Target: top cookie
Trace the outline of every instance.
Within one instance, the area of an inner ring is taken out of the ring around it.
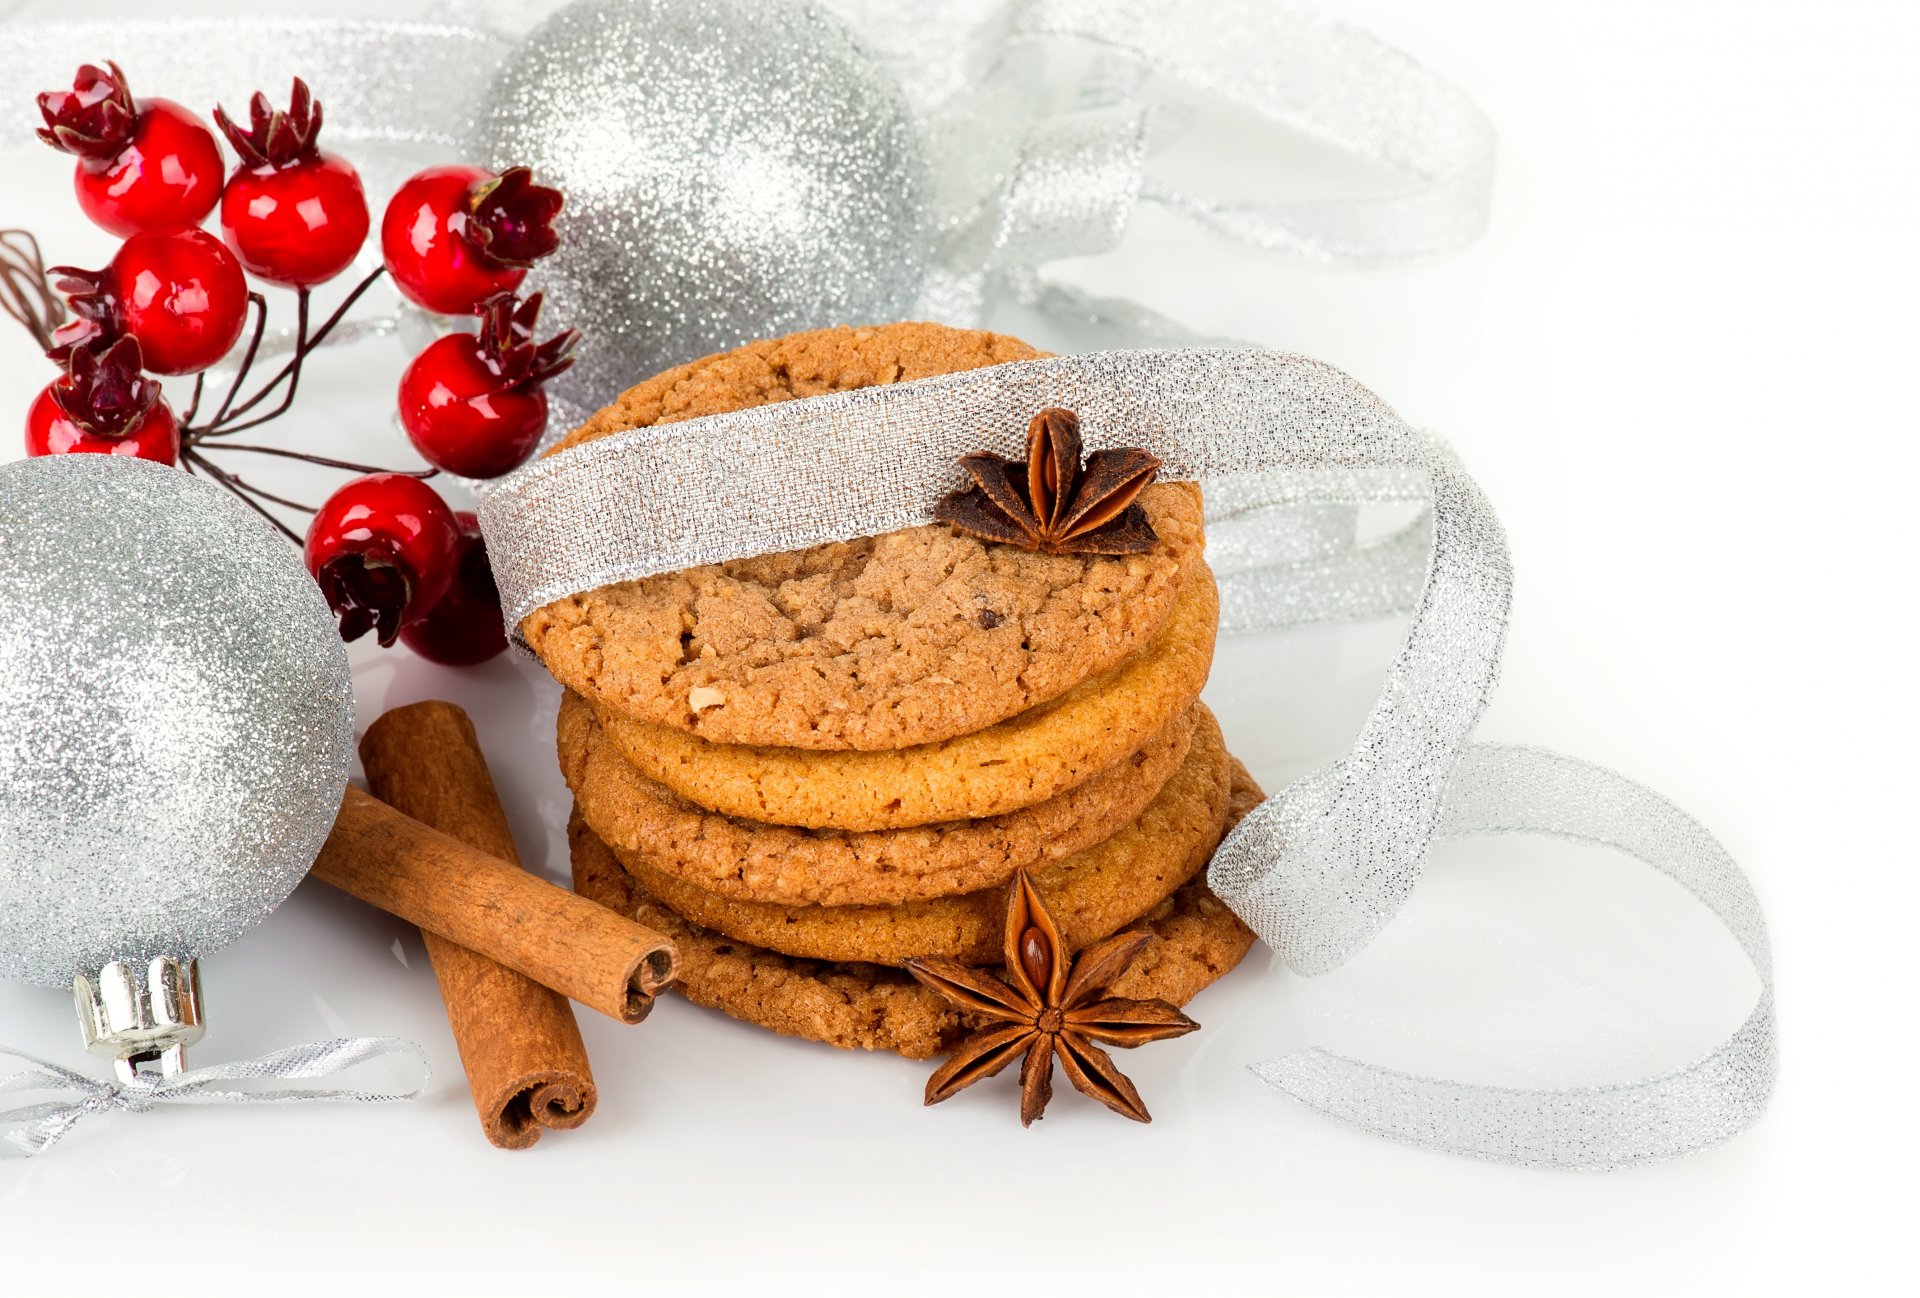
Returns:
[[[1204,547],[1199,493],[1186,483],[1150,487],[1140,499],[1162,543],[1149,555],[1051,556],[985,543],[938,525],[620,583],[546,605],[523,620],[521,633],[560,681],[607,710],[721,743],[816,749],[892,750],[971,733],[1057,697],[1139,649],[1167,617],[1186,568]],[[560,444],[563,448],[615,432],[801,397],[976,368],[1041,355],[1015,339],[924,323],[802,333],[690,363],[634,388]]]

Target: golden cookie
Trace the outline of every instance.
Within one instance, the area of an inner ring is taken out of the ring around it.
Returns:
[[[557,728],[560,766],[583,817],[615,854],[638,869],[648,867],[712,894],[741,901],[805,905],[887,905],[969,892],[1004,882],[1017,870],[1060,860],[1109,837],[1138,816],[1186,758],[1194,726],[1193,710],[1180,714],[1155,734],[1140,751],[1051,800],[999,816],[890,831],[854,832],[786,827],[728,817],[695,807],[649,779],[628,763],[599,726],[586,702],[569,691],[562,700]]]
[[[1143,748],[1153,735],[1196,700],[1211,667],[1218,616],[1218,596],[1211,573],[1202,562],[1184,584],[1169,621],[1143,650],[1106,675],[1087,681],[1056,701],[973,734],[894,752],[830,752],[709,744],[679,731],[598,713],[599,722],[632,765],[692,804],[741,819],[814,828],[871,831],[998,816],[1053,799]]]
[[[1092,847],[1034,870],[1031,877],[1059,924],[1069,946],[1078,948],[1112,933],[1153,908],[1204,867],[1221,835],[1230,787],[1229,759],[1216,720],[1199,706],[1188,758],[1134,822]],[[694,923],[747,943],[802,958],[897,965],[920,956],[942,956],[977,964],[989,963],[1001,949],[1004,890],[1000,887],[890,906],[793,906],[734,900],[712,894],[634,859],[622,859],[647,892]]]
[[[923,744],[978,730],[1055,698],[1140,649],[1166,619],[1187,568],[1205,547],[1198,490],[1182,483],[1155,485],[1139,498],[1161,541],[1150,553],[1119,556],[1047,555],[985,542],[940,524],[618,583],[545,605],[522,620],[521,633],[557,678],[607,711],[716,742],[831,750],[887,750]],[[922,323],[797,334],[695,362],[634,389],[567,440],[569,445],[611,432],[778,400],[958,371],[1038,354],[1012,339]]]
[[[575,890],[581,895],[674,938],[682,971],[674,989],[695,1003],[784,1035],[824,1042],[843,1049],[891,1050],[914,1060],[941,1055],[985,1021],[960,1014],[949,1002],[899,969],[867,963],[828,963],[795,959],[743,944],[693,925],[646,894],[576,814],[569,829]],[[1195,878],[1136,923],[1157,937],[1111,987],[1111,995],[1187,1004],[1198,992],[1231,970],[1252,946],[1253,934]],[[1259,790],[1236,761],[1233,805],[1243,810],[1259,800]]]

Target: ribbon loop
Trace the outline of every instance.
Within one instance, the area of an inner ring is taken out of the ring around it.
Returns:
[[[1348,759],[1322,777],[1305,781],[1251,812],[1220,847],[1211,877],[1219,893],[1297,973],[1316,974],[1335,969],[1376,935],[1410,894],[1437,822],[1448,772],[1490,698],[1503,645],[1512,578],[1503,532],[1479,488],[1450,459],[1425,444],[1413,452],[1430,474],[1433,502],[1431,559],[1410,630]]]
[[[1463,92],[1400,51],[1360,29],[1275,0],[954,0],[905,23],[872,0],[825,0],[893,72],[920,116],[929,148],[934,228],[940,233],[919,313],[955,322],[979,320],[1001,298],[1071,319],[1087,305],[1071,294],[1054,297],[1036,285],[1050,262],[1107,251],[1118,242],[1136,205],[1149,201],[1239,244],[1322,262],[1381,264],[1437,255],[1472,243],[1485,230],[1494,170],[1495,134],[1485,116]],[[1350,196],[1255,203],[1197,189],[1153,173],[1150,125],[1188,117],[1202,98],[1228,103],[1281,130],[1296,132],[1379,174],[1379,181]],[[1097,51],[1075,95],[1065,95],[1041,47],[1051,42]],[[1158,319],[1128,339],[1135,343],[1171,337]]]
[[[1498,1161],[1575,1170],[1601,1170],[1684,1155],[1740,1133],[1763,1113],[1778,1066],[1770,947],[1761,905],[1744,875],[1706,829],[1660,796],[1611,771],[1554,753],[1520,746],[1474,744],[1465,751],[1449,784],[1437,837],[1531,832],[1615,848],[1633,855],[1687,889],[1727,926],[1760,975],[1761,992],[1746,1021],[1726,1041],[1692,1064],[1653,1078],[1629,1083],[1565,1089],[1520,1089],[1467,1084],[1403,1073],[1314,1048],[1255,1065],[1252,1070],[1274,1087],[1335,1118],[1407,1143]],[[1302,783],[1324,783],[1324,772]]]
[[[1493,172],[1494,131],[1475,104],[1450,83],[1370,33],[1281,0],[1147,0],[1117,4],[1107,0],[1035,0],[1023,8],[1013,27],[1014,37],[1069,36],[1124,51],[1186,92],[1211,95],[1385,170],[1394,180],[1385,192],[1360,197],[1264,205],[1231,202],[1148,179],[1142,197],[1176,210],[1239,242],[1325,261],[1373,264],[1431,255],[1469,244],[1484,230]]]
[[[1124,104],[1082,109],[1048,119],[1035,127],[1008,184],[987,269],[994,270],[1107,251],[1119,242],[1138,195],[1145,149],[1147,110],[1139,104]]]

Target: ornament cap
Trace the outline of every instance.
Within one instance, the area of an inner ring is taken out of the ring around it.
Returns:
[[[143,970],[125,961],[111,961],[91,977],[84,973],[75,976],[74,993],[85,1045],[89,1052],[113,1059],[116,1073],[123,1082],[133,1082],[142,1063],[158,1062],[162,1075],[173,1076],[185,1070],[185,1047],[204,1036],[197,962],[163,955],[153,958]]]

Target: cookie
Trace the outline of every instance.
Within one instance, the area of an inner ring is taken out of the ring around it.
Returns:
[[[1138,816],[1186,758],[1195,724],[1193,709],[1182,713],[1157,732],[1140,751],[1051,800],[996,817],[888,831],[854,832],[797,828],[748,821],[704,811],[650,780],[629,764],[599,726],[586,702],[570,692],[563,697],[557,725],[560,767],[584,819],[618,857],[723,898],[794,905],[888,905],[968,892],[1002,883],[1019,868],[1036,868],[1102,842]]]
[[[576,814],[569,828],[574,888],[581,895],[672,937],[680,955],[680,977],[674,989],[693,1002],[784,1035],[823,1042],[844,1049],[890,1050],[916,1060],[941,1055],[985,1021],[959,1013],[949,1002],[899,969],[867,963],[829,963],[795,959],[743,944],[691,924],[646,894]],[[1196,878],[1136,923],[1157,936],[1111,988],[1113,996],[1165,1000],[1181,1006],[1238,964],[1253,942],[1253,934]],[[1242,810],[1259,801],[1259,789],[1236,761],[1232,805]]]
[[[1069,946],[1078,948],[1120,929],[1161,902],[1204,866],[1222,834],[1230,785],[1229,759],[1216,720],[1200,706],[1187,759],[1136,820],[1099,844],[1033,870],[1031,877],[1059,923]],[[796,906],[740,901],[714,895],[632,857],[622,861],[648,893],[696,924],[746,943],[802,958],[898,965],[918,956],[943,956],[978,965],[994,961],[1001,948],[1004,893],[1000,887],[890,906]]]
[[[975,733],[896,752],[831,752],[709,744],[677,730],[598,713],[600,722],[631,765],[694,805],[743,819],[813,828],[871,831],[998,816],[1057,797],[1144,747],[1150,737],[1197,699],[1211,666],[1218,618],[1218,596],[1211,574],[1203,562],[1189,576],[1167,624],[1142,651],[1106,675],[1087,681],[1054,702]]]
[[[1137,651],[1167,619],[1183,577],[1204,547],[1199,493],[1191,483],[1153,485],[1139,499],[1161,541],[1150,553],[1118,556],[1050,555],[989,543],[938,524],[618,583],[548,604],[522,619],[521,633],[557,679],[607,711],[720,743],[830,750],[885,750],[920,745],[978,730],[1057,697]],[[609,432],[778,400],[968,369],[1037,354],[1008,338],[923,323],[799,334],[695,362],[632,391],[568,439],[574,445]]]

